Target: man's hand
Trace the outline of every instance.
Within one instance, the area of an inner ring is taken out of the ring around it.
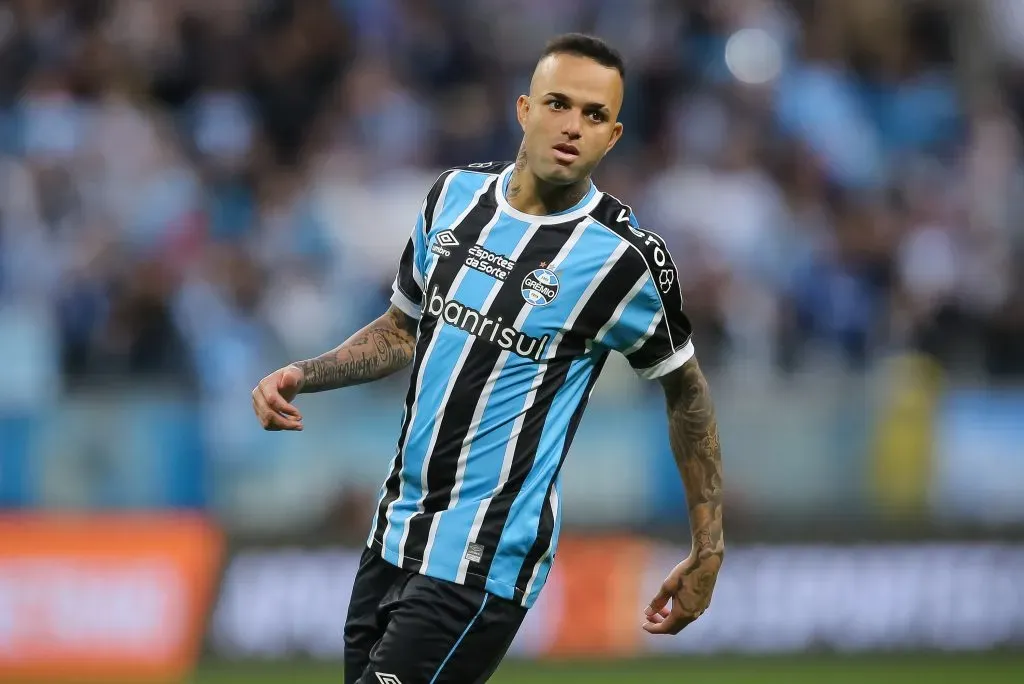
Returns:
[[[254,411],[265,430],[303,430],[302,416],[291,403],[299,393],[314,393],[366,383],[388,376],[410,364],[414,356],[418,322],[392,305],[384,315],[372,322],[336,348],[315,358],[292,363],[263,378],[252,393]]]
[[[289,365],[274,372],[262,379],[252,393],[253,407],[257,417],[265,430],[272,431],[288,430],[299,431],[303,429],[301,413],[291,403],[302,389],[305,380],[303,371],[295,365]]]
[[[642,627],[651,634],[676,634],[700,617],[709,607],[717,576],[722,563],[722,556],[696,547],[689,557],[673,569],[652,601],[645,611],[647,621]],[[667,606],[671,600],[671,607]]]

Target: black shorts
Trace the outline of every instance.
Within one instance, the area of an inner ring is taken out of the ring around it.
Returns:
[[[398,568],[367,547],[363,554],[353,588],[345,629],[345,684],[478,684],[490,678],[507,652],[526,614],[525,607],[484,591],[432,578]]]

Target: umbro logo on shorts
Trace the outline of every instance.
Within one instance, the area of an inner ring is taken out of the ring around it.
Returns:
[[[381,684],[402,684],[398,677],[392,674],[380,673],[375,673],[376,677]]]

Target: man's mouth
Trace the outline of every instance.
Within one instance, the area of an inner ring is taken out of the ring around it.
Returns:
[[[562,163],[571,163],[577,159],[579,155],[579,151],[576,146],[566,143],[561,143],[554,146],[556,160]]]

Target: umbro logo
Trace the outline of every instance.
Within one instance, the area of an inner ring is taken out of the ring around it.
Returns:
[[[449,248],[458,246],[459,242],[451,229],[439,232],[436,236],[433,244],[430,249],[430,251],[439,257],[451,257],[451,252]]]
[[[444,230],[437,234],[436,239],[437,243],[445,247],[459,246],[459,242],[455,236],[452,230]]]
[[[380,673],[375,673],[376,677],[381,684],[402,684],[398,677],[392,674]]]

